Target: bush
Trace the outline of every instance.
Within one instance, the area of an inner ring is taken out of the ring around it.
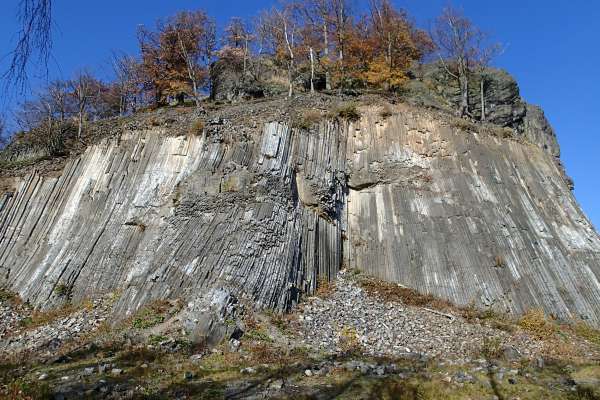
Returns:
[[[337,107],[336,112],[337,117],[351,121],[356,121],[360,119],[361,115],[355,103],[346,103]]]
[[[292,127],[297,129],[308,130],[320,122],[323,118],[321,112],[314,110],[306,110],[300,114],[296,116],[292,122]]]
[[[361,347],[357,332],[354,328],[345,326],[339,333],[339,345],[342,352],[346,354],[360,353]]]
[[[531,309],[519,319],[518,324],[522,329],[540,339],[547,339],[554,335],[556,331],[556,326],[552,322],[548,321],[544,312],[542,309]]]

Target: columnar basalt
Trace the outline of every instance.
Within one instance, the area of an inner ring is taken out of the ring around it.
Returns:
[[[521,137],[500,139],[479,126],[453,126],[451,117],[398,104],[385,116],[377,106],[362,106],[360,121],[323,120],[311,130],[291,128],[286,118],[274,118],[253,134],[236,135],[235,125],[226,126],[228,140],[211,136],[209,128],[202,136],[168,136],[168,128],[132,129],[89,147],[81,156],[71,159],[57,177],[34,172],[24,177],[3,180],[8,189],[0,196],[0,268],[2,283],[36,306],[47,307],[112,291],[121,293],[114,312],[126,316],[153,299],[180,298],[192,301],[218,288],[266,309],[289,310],[304,294],[313,293],[319,279],[333,279],[341,267],[352,268],[466,305],[490,306],[517,314],[538,306],[561,318],[581,318],[600,325],[600,238],[577,205],[562,170],[540,136],[540,143],[531,143]],[[531,123],[528,130],[547,128]]]

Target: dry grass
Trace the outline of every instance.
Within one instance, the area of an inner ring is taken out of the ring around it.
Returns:
[[[359,282],[363,289],[370,295],[377,297],[386,302],[399,302],[406,305],[420,307],[427,307],[440,310],[448,310],[454,308],[450,302],[438,298],[430,294],[422,294],[413,289],[382,281],[371,278],[362,278]]]
[[[191,124],[190,129],[190,134],[194,136],[200,136],[204,133],[205,124],[204,120],[200,119],[197,119]]]
[[[576,321],[571,327],[572,331],[575,335],[588,341],[596,345],[600,346],[600,330],[593,328],[584,321]]]
[[[8,290],[2,289],[0,289],[0,302],[6,302],[10,303],[14,305],[21,305],[22,303],[22,299],[15,293]]]
[[[531,309],[519,319],[518,324],[522,329],[539,339],[542,340],[551,338],[557,331],[557,326],[553,321],[549,321],[542,309]]]
[[[334,116],[343,119],[347,120],[352,122],[360,120],[361,114],[356,103],[351,102],[347,103],[344,103],[335,108]]]
[[[395,114],[392,108],[389,104],[385,104],[380,111],[379,114],[380,117],[385,120]]]
[[[499,268],[503,268],[507,266],[506,261],[504,257],[500,255],[497,255],[494,260],[494,267]]]
[[[331,295],[335,289],[335,285],[333,281],[330,280],[325,277],[322,276],[317,278],[317,285],[315,293],[315,296],[322,298],[325,298]]]
[[[309,130],[320,122],[324,118],[320,111],[312,109],[310,110],[305,110],[297,115],[292,122],[292,126],[297,129]]]
[[[59,319],[65,318],[74,313],[82,309],[86,305],[83,303],[76,306],[72,304],[67,304],[59,308],[49,310],[45,311],[34,310],[30,317],[26,318],[21,321],[21,325],[28,329],[32,329],[41,326],[49,324]]]

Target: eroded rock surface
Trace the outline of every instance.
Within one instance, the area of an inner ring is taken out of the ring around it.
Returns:
[[[384,118],[377,106],[362,107],[362,119],[355,123],[322,120],[311,129],[292,129],[286,116],[271,117],[251,131],[227,119],[208,117],[203,135],[169,136],[170,127],[132,128],[88,148],[80,157],[71,159],[57,177],[34,173],[11,181],[11,190],[0,195],[0,271],[2,283],[35,305],[48,307],[113,291],[120,295],[114,311],[124,317],[154,299],[168,298],[194,299],[218,287],[241,301],[249,300],[258,307],[287,310],[304,294],[313,293],[319,279],[333,278],[343,265],[466,305],[491,306],[517,314],[538,306],[561,318],[583,318],[594,324],[600,324],[600,239],[579,208],[552,152],[523,138],[503,139],[472,129],[456,128],[443,115],[402,105],[392,107],[392,115]],[[531,123],[527,129],[544,140],[547,126]],[[250,113],[238,119],[261,121],[261,115]]]

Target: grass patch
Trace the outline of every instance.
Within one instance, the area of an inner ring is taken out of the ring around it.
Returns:
[[[136,329],[147,329],[155,326],[165,321],[165,316],[169,310],[169,303],[166,301],[156,301],[141,309],[133,318],[131,322],[131,326]]]
[[[572,329],[575,335],[588,341],[599,346],[600,346],[600,330],[593,328],[584,321],[578,321],[572,325]]]

